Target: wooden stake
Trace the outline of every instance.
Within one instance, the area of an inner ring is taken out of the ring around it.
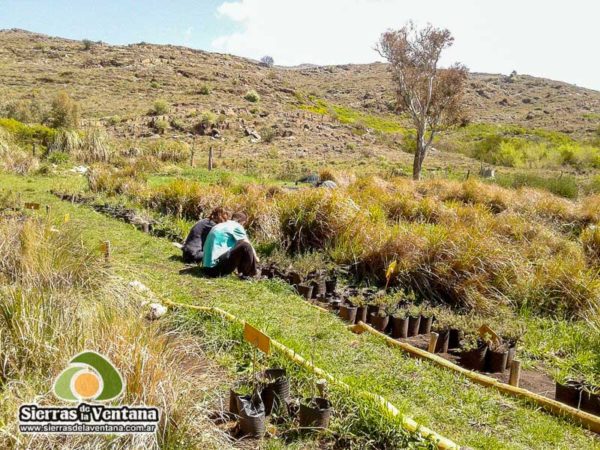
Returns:
[[[510,369],[509,384],[512,386],[519,387],[520,378],[521,372],[521,362],[518,360],[513,360]]]
[[[142,229],[144,233],[149,233],[150,230],[149,223],[145,222],[143,223],[142,224]]]
[[[50,205],[45,205],[46,215],[49,216],[50,212]]]
[[[193,145],[191,149],[190,166],[193,167],[195,166],[195,148]]]
[[[110,259],[111,253],[111,248],[110,241],[104,241],[103,244],[104,256],[107,263]]]
[[[208,165],[208,169],[210,172],[213,168],[213,147],[211,146],[209,148]]]
[[[437,343],[438,337],[439,339],[439,334],[435,332],[431,332],[430,334],[430,338],[428,348],[428,352],[430,353],[434,353]]]

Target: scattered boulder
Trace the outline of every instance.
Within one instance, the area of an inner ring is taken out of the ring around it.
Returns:
[[[149,306],[149,311],[145,317],[149,320],[156,320],[160,318],[165,315],[167,311],[166,307],[158,303],[151,303]]]

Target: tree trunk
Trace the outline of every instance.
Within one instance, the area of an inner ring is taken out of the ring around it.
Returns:
[[[416,149],[414,157],[413,166],[413,180],[420,180],[423,160],[424,160],[426,148],[425,147],[425,138],[423,132],[418,132],[417,135]]]

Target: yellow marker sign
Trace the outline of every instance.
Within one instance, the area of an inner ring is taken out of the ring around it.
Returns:
[[[32,203],[26,202],[24,205],[25,209],[35,210],[39,210],[40,206],[40,204],[38,203]]]
[[[69,213],[66,213],[64,216],[64,223],[66,223],[70,221],[70,217]]]
[[[244,330],[244,339],[252,345],[260,350],[266,354],[270,354],[270,338],[259,330],[247,323],[245,323]]]

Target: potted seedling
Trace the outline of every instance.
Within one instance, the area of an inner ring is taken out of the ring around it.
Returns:
[[[325,282],[326,288],[326,293],[332,295],[335,293],[337,286],[337,274],[335,270],[331,270],[329,275]]]
[[[448,325],[448,350],[452,350],[459,349],[464,336],[464,331],[467,327],[467,322],[465,317],[457,314],[453,314],[449,317],[447,317]]]
[[[349,298],[348,302],[352,305],[357,306],[356,317],[355,321],[356,323],[360,322],[367,323],[367,307],[365,297],[358,295]]]
[[[367,322],[372,324],[372,318],[377,315],[383,310],[386,303],[385,291],[381,291],[373,294],[371,301],[367,306]]]
[[[328,399],[316,395],[317,390],[315,381],[313,384],[313,396],[308,398],[302,399],[300,403],[299,414],[299,423],[301,428],[315,428],[319,429],[328,427],[329,421],[331,416],[332,410],[331,404]],[[311,337],[311,364],[314,368],[314,356],[316,341],[319,332],[315,332],[314,336]],[[317,318],[316,330],[320,329]],[[316,379],[316,374],[313,372],[313,379]]]
[[[356,321],[358,307],[351,303],[347,303],[345,304],[341,304],[339,308],[339,314],[340,318],[349,323],[353,325]]]
[[[282,368],[272,368],[266,370],[261,374],[262,384],[261,397],[265,406],[265,415],[269,416],[272,411],[279,411],[280,408],[289,401],[290,395],[290,388],[289,381],[286,375],[286,370]]]
[[[398,308],[392,315],[390,319],[392,327],[392,338],[396,339],[401,338],[405,338],[407,337],[409,321],[407,315],[408,312],[406,308]]]
[[[254,388],[253,383],[247,380],[240,380],[235,383],[233,387],[230,388],[229,407],[229,412],[234,416],[238,416],[239,412],[237,401],[237,397],[245,396],[249,397],[252,395]]]
[[[372,327],[381,332],[385,332],[388,326],[389,322],[389,315],[385,309],[386,308],[382,308],[376,313],[372,314],[371,321]]]
[[[600,416],[600,386],[589,383],[585,383],[583,386],[581,396],[581,402],[580,406],[583,411],[599,416]]]
[[[556,385],[555,390],[555,399],[558,401],[574,407],[579,408],[582,395],[581,396],[582,388],[582,383],[573,377],[572,372],[565,368],[560,368],[554,371],[554,377]]]
[[[485,367],[486,357],[488,347],[484,340],[482,340],[476,333],[467,333],[464,337],[461,343],[460,362],[462,366],[471,370],[483,371]]]
[[[419,334],[429,334],[431,331],[432,324],[434,320],[434,315],[432,309],[426,305],[422,305],[420,314],[421,316],[419,326]]]
[[[450,329],[453,322],[453,313],[449,310],[445,308],[439,308],[435,313],[436,320],[432,327],[435,332],[438,333],[438,337],[434,351],[436,353],[447,353],[449,347]]]
[[[297,287],[298,294],[308,300],[312,298],[313,289],[313,285],[303,284],[299,284]]]
[[[502,339],[506,344],[508,352],[507,356],[506,369],[510,369],[516,353],[518,343],[522,338],[526,331],[524,325],[512,322],[510,326],[505,329],[501,331]]]
[[[407,337],[411,337],[416,336],[419,334],[420,323],[421,319],[421,310],[419,306],[413,304],[408,307],[408,324]]]
[[[486,358],[486,371],[490,373],[503,373],[506,369],[507,365],[508,351],[508,345],[501,341],[490,341],[488,347]]]

